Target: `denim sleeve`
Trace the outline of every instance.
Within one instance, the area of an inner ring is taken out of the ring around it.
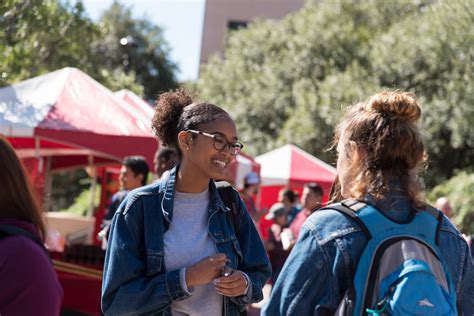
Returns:
[[[162,311],[169,307],[172,302],[188,298],[189,294],[182,288],[180,281],[180,270],[172,271],[150,275],[146,275],[146,262],[143,243],[143,225],[141,225],[140,211],[141,204],[138,200],[129,205],[123,202],[119,211],[115,215],[112,223],[110,237],[106,254],[102,288],[102,309],[105,315],[141,315],[146,313]],[[122,211],[125,206],[126,212]]]
[[[319,243],[312,229],[307,225],[303,225],[297,242],[286,262],[272,291],[272,294],[268,303],[264,308],[262,315],[330,315],[329,310],[326,306],[333,306],[336,302],[332,302],[337,295],[332,294],[337,291],[337,285],[334,284],[334,278],[330,277],[331,269],[329,265],[329,259],[323,248]]]
[[[459,295],[458,302],[458,306],[460,310],[458,311],[460,315],[474,315],[474,271],[473,262],[469,248],[466,244],[464,258],[466,258],[464,266],[464,270],[462,276],[462,282],[461,289]]]
[[[238,269],[246,274],[249,278],[250,283],[249,288],[246,294],[238,297],[231,298],[232,302],[243,307],[245,304],[249,304],[263,300],[263,294],[262,289],[271,274],[271,266],[262,242],[253,222],[247,211],[244,203],[239,196],[238,200],[240,228],[240,232],[238,237],[238,242],[241,253],[241,260],[238,265]],[[236,196],[239,195],[235,192]]]

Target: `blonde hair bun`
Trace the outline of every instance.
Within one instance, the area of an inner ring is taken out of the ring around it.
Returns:
[[[414,123],[420,119],[421,115],[421,107],[416,98],[414,94],[406,92],[384,92],[375,95],[369,99],[369,101],[365,105],[366,110],[385,114],[389,114],[397,116],[407,120],[408,121]]]

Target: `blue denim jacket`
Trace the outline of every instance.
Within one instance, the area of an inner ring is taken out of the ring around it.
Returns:
[[[137,189],[131,192],[118,209],[113,218],[105,262],[102,290],[102,310],[107,315],[171,315],[170,305],[174,301],[184,300],[189,296],[180,283],[179,270],[167,271],[164,265],[164,242],[163,235],[173,218],[173,202],[176,168],[171,171],[169,177],[158,183]],[[215,243],[219,253],[225,253],[230,260],[230,266],[247,274],[251,282],[247,294],[234,298],[224,297],[223,315],[237,315],[245,308],[245,304],[257,302],[263,298],[262,289],[271,273],[270,265],[262,243],[253,223],[236,191],[235,195],[240,216],[240,235],[236,236],[227,213],[232,211],[225,206],[220,197],[213,181],[209,183],[210,197],[209,222],[208,231]]]
[[[274,287],[268,304],[264,307],[263,315],[273,316],[280,315],[333,315],[339,304],[346,290],[351,287],[358,261],[367,241],[359,226],[352,220],[337,211],[329,210],[322,210],[314,213],[307,219],[301,230],[298,241],[291,253]],[[456,289],[460,312],[470,316],[474,315],[474,271],[467,243],[457,229],[445,216],[440,229],[439,246],[448,266]],[[402,194],[393,194],[391,201],[383,201],[378,205],[388,216],[398,221],[408,220],[411,206]]]

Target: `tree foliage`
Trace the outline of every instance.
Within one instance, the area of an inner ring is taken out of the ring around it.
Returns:
[[[150,100],[154,100],[159,93],[175,88],[177,85],[175,74],[177,66],[168,59],[169,49],[168,45],[164,39],[161,28],[153,24],[146,19],[138,18],[134,18],[130,9],[115,1],[110,8],[102,15],[99,24],[102,34],[100,41],[96,42],[96,46],[103,57],[102,63],[109,69],[113,69],[118,65],[122,64],[125,70],[135,74],[136,81],[144,87],[144,95]]]
[[[159,92],[176,86],[174,74],[176,66],[169,61],[167,45],[162,37],[160,28],[143,19],[133,19],[129,10],[115,2],[105,14],[101,22],[96,24],[87,17],[82,2],[77,0],[74,4],[57,0],[5,0],[0,3],[0,25],[3,30],[0,34],[0,87],[9,84],[68,66],[77,67],[108,87],[114,90],[126,88],[151,99]],[[133,36],[136,45],[122,47],[119,42],[120,38],[127,35]],[[127,70],[121,64],[125,48],[130,56],[130,66]]]
[[[242,139],[250,144],[252,154],[259,154],[286,143],[291,142],[328,161],[334,158],[325,150],[331,146],[333,129],[345,107],[382,90],[406,90],[416,93],[424,107],[424,127],[426,142],[432,163],[426,178],[428,185],[434,185],[451,176],[457,169],[472,168],[474,157],[474,133],[468,128],[474,119],[472,73],[473,46],[473,9],[468,0],[451,1],[409,0],[398,1],[352,0],[327,0],[307,3],[304,8],[280,21],[261,20],[251,24],[248,28],[230,33],[224,58],[213,57],[203,68],[197,86],[202,98],[224,106],[236,119]]]

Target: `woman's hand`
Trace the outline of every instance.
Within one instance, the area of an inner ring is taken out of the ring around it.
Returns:
[[[233,270],[231,275],[218,278],[213,281],[213,283],[217,292],[225,296],[232,297],[236,297],[244,294],[247,287],[247,279],[241,271],[237,270]]]
[[[218,254],[211,256],[207,257],[190,267],[186,268],[186,273],[185,277],[188,288],[198,285],[210,283],[214,279],[220,276],[223,268],[228,260],[226,254]]]

